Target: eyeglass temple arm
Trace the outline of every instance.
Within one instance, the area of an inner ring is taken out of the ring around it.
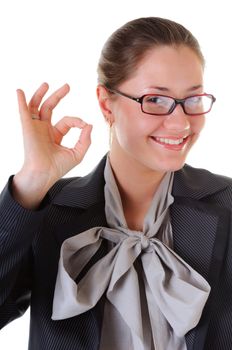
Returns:
[[[124,93],[119,91],[115,89],[112,89],[107,87],[108,91],[112,92],[112,93],[126,97],[137,102],[142,103],[143,99],[143,97],[137,98]]]

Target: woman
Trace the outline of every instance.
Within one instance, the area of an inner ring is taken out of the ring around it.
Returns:
[[[169,20],[150,17],[131,21],[113,33],[103,48],[98,67],[99,82],[97,92],[100,108],[111,129],[111,149],[91,174],[82,178],[61,179],[70,169],[81,162],[90,144],[91,127],[79,118],[65,117],[53,126],[51,120],[53,109],[69,91],[68,85],[64,85],[43,102],[49,85],[43,83],[27,105],[22,89],[17,92],[24,137],[25,159],[21,170],[9,182],[1,196],[1,322],[3,326],[23,313],[31,305],[31,319],[29,349],[136,349],[177,350],[188,349],[231,349],[232,308],[228,302],[232,291],[231,262],[231,234],[230,230],[232,194],[230,179],[185,165],[186,156],[204,128],[205,116],[210,111],[215,100],[214,95],[204,93],[203,78],[204,60],[197,41],[189,31],[179,24]],[[61,145],[62,138],[73,126],[81,129],[80,138],[72,150]]]

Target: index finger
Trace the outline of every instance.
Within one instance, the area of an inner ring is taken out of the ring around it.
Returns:
[[[28,108],[31,114],[39,114],[39,112],[38,112],[40,104],[44,96],[48,90],[49,89],[49,85],[47,83],[43,83],[36,91],[32,97],[28,105]]]
[[[52,114],[53,110],[57,105],[63,97],[65,97],[70,90],[70,88],[68,84],[66,84],[64,85],[53,93],[42,105],[40,109],[40,119],[42,120],[46,120],[50,121],[51,119]]]

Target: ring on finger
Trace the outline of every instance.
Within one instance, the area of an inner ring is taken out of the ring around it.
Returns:
[[[31,117],[33,120],[40,120],[40,117],[38,115],[34,114],[32,114]]]

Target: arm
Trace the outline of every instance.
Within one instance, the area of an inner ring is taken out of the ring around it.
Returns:
[[[33,261],[31,248],[31,244],[34,238],[39,231],[46,211],[46,206],[36,211],[29,210],[25,209],[12,198],[10,191],[10,187],[12,180],[11,178],[0,197],[0,285],[0,329],[12,320],[23,314],[27,308],[30,302],[31,277],[33,266]]]
[[[59,102],[68,92],[70,87],[66,84],[56,91],[42,103],[42,100],[48,89],[48,84],[42,84],[27,105],[24,93],[21,89],[17,91],[24,143],[24,162],[22,168],[10,181],[3,191],[0,197],[0,328],[23,313],[30,303],[31,284],[33,273],[33,264],[32,243],[34,238],[39,234],[49,202],[49,197],[46,192],[64,175],[75,166],[81,162],[90,144],[90,136],[92,127],[77,117],[64,117],[53,126],[51,122],[53,110]],[[61,145],[63,138],[73,126],[81,129],[80,137],[72,149]],[[36,115],[36,119],[32,116]]]

